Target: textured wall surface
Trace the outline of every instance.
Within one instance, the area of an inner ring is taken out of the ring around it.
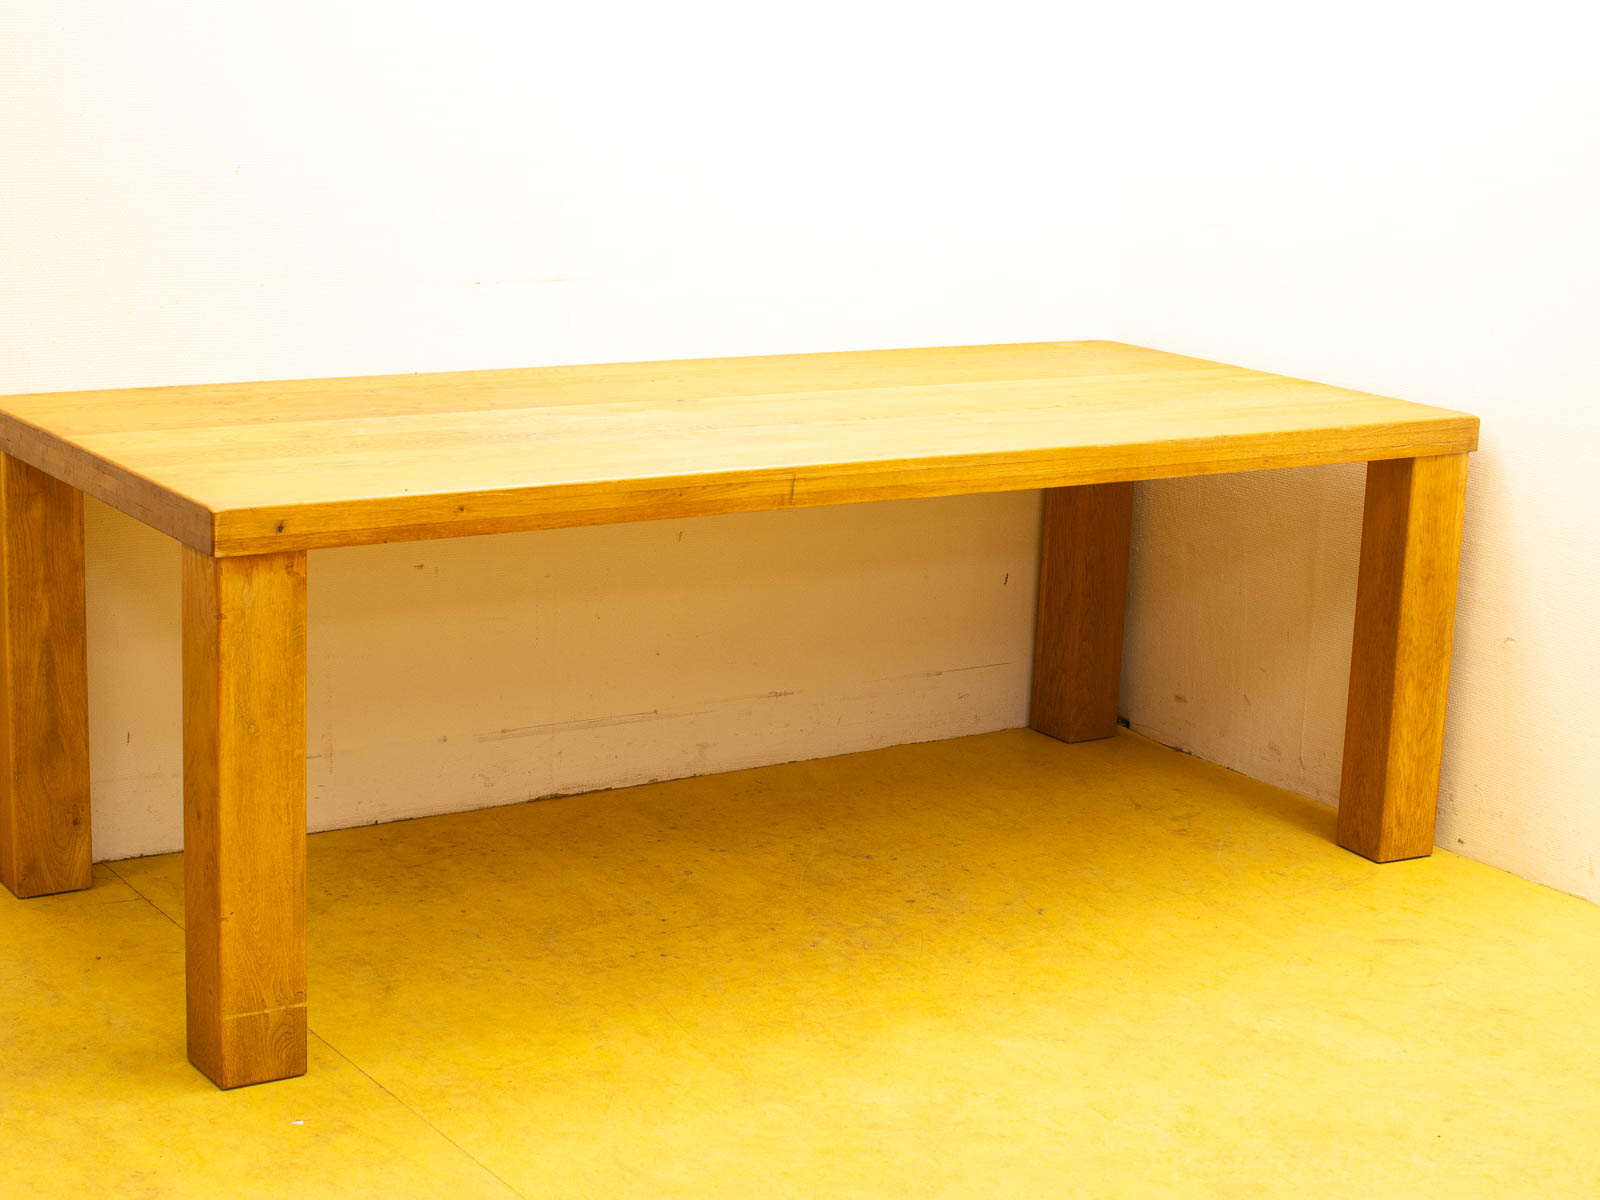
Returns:
[[[1364,468],[1358,465],[1147,483],[1137,488],[1122,708],[1141,732],[1330,805],[1337,800],[1353,622]]]
[[[311,552],[308,562],[308,801],[310,828],[329,828],[1011,727],[1025,723],[1037,557],[1038,492],[801,510]],[[114,858],[178,847],[182,837],[177,545],[100,504],[88,512],[91,733],[96,854]]]

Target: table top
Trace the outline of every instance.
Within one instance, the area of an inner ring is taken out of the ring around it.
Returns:
[[[0,398],[0,448],[203,552],[218,556],[797,506],[982,492],[1464,452],[1476,449],[1478,420],[1465,414],[1118,343],[1066,342],[676,361],[22,395]]]

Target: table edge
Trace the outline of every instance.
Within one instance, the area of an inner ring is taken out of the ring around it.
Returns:
[[[1328,446],[1329,430],[1005,453],[844,463],[518,487],[490,491],[325,501],[216,511],[210,552],[218,557],[653,520],[840,504],[975,494],[1464,453],[1477,449],[1478,418],[1454,415],[1344,430],[1341,443]]]
[[[480,491],[321,500],[242,508],[214,507],[164,486],[86,447],[0,408],[0,449],[200,552],[219,557],[836,504],[960,495],[1472,452],[1477,448],[1479,419],[1469,414],[1417,405],[1415,419],[1259,433],[1214,435],[1144,442],[767,467],[706,473],[530,485]]]
[[[18,459],[162,533],[206,554],[214,552],[216,514],[209,506],[146,477],[75,442],[41,429],[17,415],[0,410],[0,452]]]

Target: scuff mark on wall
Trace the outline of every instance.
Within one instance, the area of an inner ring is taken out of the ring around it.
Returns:
[[[699,710],[663,713],[659,710],[543,723],[525,726],[487,731],[476,735],[476,740],[481,743],[508,740],[571,730],[597,729],[698,715],[706,710]]]

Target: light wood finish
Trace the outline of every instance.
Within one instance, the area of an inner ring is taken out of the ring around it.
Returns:
[[[1437,783],[1466,452],[1477,447],[1476,417],[1121,344],[1085,341],[14,396],[0,400],[4,476],[5,832],[0,858],[9,885],[55,890],[89,882],[81,490],[184,542],[183,583],[185,884],[189,1058],[224,1089],[306,1071],[305,552],[309,548],[837,503],[1039,488],[1046,490],[1032,725],[1068,742],[1115,731],[1133,480],[1352,461],[1371,462],[1339,840],[1376,859],[1428,852]]]
[[[183,567],[183,681],[186,945],[189,1059],[223,1089],[301,1074],[306,1070],[305,725],[305,554],[301,552],[219,560],[185,549]]]
[[[1477,419],[1464,414],[1116,343],[1082,342],[926,349],[13,396],[0,400],[0,446],[197,549],[216,556],[797,506],[1086,484],[1265,468],[1465,452],[1476,447]]]
[[[1030,718],[1033,729],[1069,743],[1111,737],[1117,725],[1132,516],[1133,483],[1117,483],[1045,490],[1044,494],[1039,589]]]
[[[1372,463],[1368,470],[1337,837],[1340,844],[1380,863],[1431,854],[1440,774],[1467,467],[1466,454]]]
[[[81,492],[15,459],[0,453],[0,683],[0,881],[19,898],[88,888],[91,870],[83,516]]]

